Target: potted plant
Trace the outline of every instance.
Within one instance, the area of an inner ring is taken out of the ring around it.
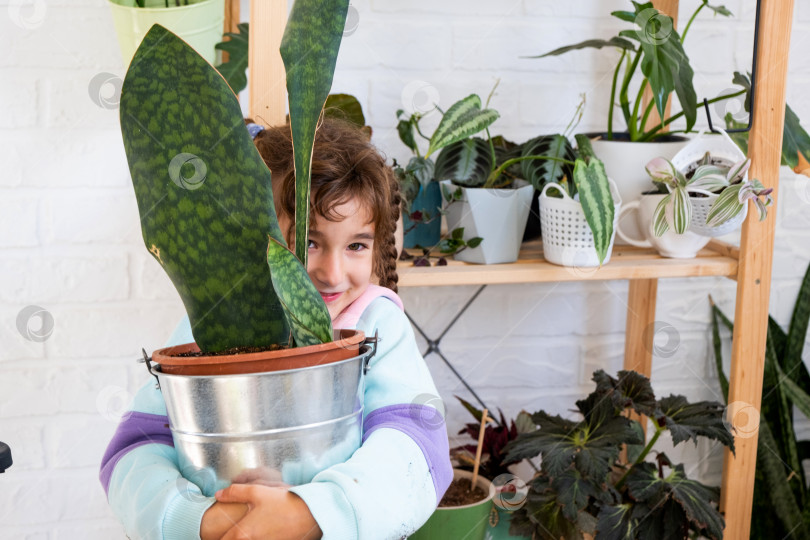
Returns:
[[[129,64],[136,50],[147,32],[156,23],[168,29],[184,40],[210,63],[214,65],[216,56],[215,45],[222,39],[224,20],[224,0],[108,0],[117,34],[124,64]]]
[[[437,162],[430,156],[440,151],[439,158],[446,153],[446,147],[455,146],[475,134],[487,128],[500,116],[496,110],[487,108],[481,109],[480,97],[471,95],[453,104],[443,116],[439,125],[430,137],[423,134],[419,126],[422,114],[416,111],[405,119],[403,109],[396,112],[399,121],[397,127],[400,139],[414,154],[404,169],[395,163],[395,173],[400,181],[403,204],[404,247],[411,248],[419,246],[429,248],[438,245],[440,237],[442,197],[437,180],[441,179],[436,168]],[[428,147],[423,157],[417,142],[417,135],[428,142]]]
[[[588,136],[576,135],[578,157],[574,163],[573,182],[564,177],[561,181],[546,184],[539,197],[544,259],[555,264],[574,267],[594,267],[609,262],[622,201],[615,183],[608,177],[603,164],[594,154]]]
[[[597,386],[590,395],[575,403],[582,420],[571,420],[539,411],[530,416],[538,428],[530,433],[522,434],[506,448],[508,460],[542,456],[541,470],[530,483],[527,503],[513,515],[510,532],[549,540],[580,539],[586,534],[595,536],[595,540],[612,539],[631,540],[649,538],[685,539],[695,535],[716,539],[722,538],[724,521],[717,509],[718,491],[686,476],[683,465],[674,463],[662,452],[653,451],[655,444],[663,433],[669,431],[674,445],[703,437],[719,441],[733,450],[733,437],[723,422],[723,404],[705,401],[690,404],[683,396],[673,395],[656,400],[648,379],[633,371],[620,371],[615,379],[599,369],[592,377]],[[628,410],[649,418],[655,431],[645,445],[642,424],[625,416]],[[620,460],[621,451],[626,446],[627,462]],[[653,461],[646,460],[652,451],[656,454]]]
[[[295,226],[295,254],[287,248],[274,210],[270,174],[245,127],[238,100],[218,72],[181,39],[157,24],[149,30],[130,65],[122,89],[120,109],[122,135],[140,213],[144,243],[174,283],[188,313],[196,343],[157,351],[152,357],[161,364],[157,375],[169,410],[174,399],[165,392],[178,377],[207,391],[247,384],[275,392],[274,385],[243,376],[218,386],[210,368],[221,374],[221,366],[240,364],[237,372],[250,373],[289,368],[293,359],[275,360],[274,356],[299,357],[313,349],[319,356],[304,363],[319,368],[347,365],[340,360],[353,359],[356,384],[362,385],[363,366],[369,355],[357,350],[365,337],[357,330],[334,335],[328,309],[306,273],[310,165],[315,129],[330,87],[349,1],[298,0],[292,8],[280,49],[286,68],[295,161],[297,214]],[[344,461],[359,446],[362,422],[346,423],[345,440],[333,445],[346,455],[329,454],[332,462]],[[211,464],[199,462],[201,452],[195,456],[175,437],[181,460],[200,470]],[[232,473],[228,464],[217,463],[215,483],[204,488],[207,494]],[[276,393],[266,398],[277,403],[286,394]],[[279,426],[258,428],[260,435]],[[253,366],[252,360],[263,360],[265,365]],[[359,414],[350,403],[348,414]],[[210,427],[211,422],[204,420],[198,426]],[[298,36],[308,35],[305,44]],[[305,475],[296,481],[309,481]],[[280,414],[274,419],[285,422]]]
[[[508,462],[504,450],[507,444],[517,438],[519,434],[534,431],[535,427],[528,414],[524,410],[513,420],[507,421],[502,411],[499,410],[499,422],[495,425],[487,424],[483,436],[479,470],[480,474],[492,481],[495,492],[494,504],[490,514],[487,540],[530,539],[524,536],[518,537],[509,535],[509,531],[512,515],[525,501],[527,490],[525,483],[539,470],[530,460]],[[474,469],[477,446],[473,444],[466,444],[450,449],[451,459],[458,469],[470,471]],[[483,413],[468,402],[456,396],[466,410],[468,410],[476,422],[466,424],[459,434],[466,434],[475,441],[479,436],[480,426]],[[525,464],[531,471],[527,474],[518,469]]]
[[[608,174],[616,180],[622,200],[626,202],[635,201],[646,188],[647,178],[643,171],[644,165],[656,156],[672,157],[688,141],[665,130],[671,123],[682,118],[686,121],[684,132],[691,131],[696,121],[699,102],[693,84],[693,71],[683,47],[683,42],[696,16],[707,7],[716,15],[731,16],[731,12],[723,6],[711,6],[707,0],[702,0],[690,17],[682,33],[678,34],[671,17],[658,11],[651,2],[632,2],[634,11],[615,11],[611,14],[621,21],[633,25],[609,39],[591,39],[572,45],[559,48],[534,58],[560,55],[574,50],[609,47],[616,48],[621,52],[613,74],[605,133],[592,134],[594,149],[604,163]],[[682,110],[673,114],[667,114],[667,104],[673,92]],[[614,111],[619,107],[625,124],[621,132],[614,124]],[[745,89],[707,100],[712,103],[742,95]],[[629,220],[625,227],[634,236],[639,236],[635,224]],[[653,124],[650,119],[654,107],[660,120]],[[651,91],[652,99],[645,103],[645,91]],[[645,144],[625,145],[627,141]],[[638,88],[634,95],[631,88]]]
[[[684,234],[688,229],[696,234],[711,237],[726,234],[738,228],[747,215],[748,200],[752,200],[757,207],[760,221],[766,218],[768,206],[773,203],[772,188],[765,189],[759,180],[749,180],[746,175],[751,163],[728,137],[722,138],[705,138],[701,136],[693,141],[670,161],[664,158],[656,158],[647,165],[647,171],[654,183],[669,192],[661,200],[655,210],[652,223],[654,234],[659,237],[672,228],[678,234]],[[706,150],[698,159],[698,153]]]

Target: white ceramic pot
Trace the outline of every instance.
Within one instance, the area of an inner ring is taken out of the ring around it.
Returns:
[[[468,248],[455,255],[454,259],[473,263],[486,264],[511,263],[517,260],[530,208],[534,187],[524,181],[517,179],[518,187],[514,189],[493,189],[461,187],[462,199],[449,205],[443,196],[443,203],[449,232],[463,226],[465,241],[478,236],[484,239],[477,248]],[[443,190],[455,191],[456,187],[449,179],[441,182]]]
[[[710,238],[698,235],[688,230],[683,234],[678,234],[671,229],[659,237],[655,237],[653,225],[653,214],[659,203],[667,195],[661,194],[648,194],[623,206],[620,213],[619,224],[616,234],[626,243],[638,247],[653,247],[662,256],[672,258],[692,258],[709,242]],[[644,233],[642,238],[632,238],[623,228],[629,220],[621,220],[629,213],[634,213],[638,229]]]
[[[645,169],[648,162],[657,157],[671,159],[690,141],[685,138],[681,140],[664,142],[632,142],[616,140],[611,141],[600,139],[591,141],[595,155],[604,163],[607,175],[615,181],[622,201],[626,204],[639,199],[642,193],[651,189],[651,180]],[[644,235],[638,228],[635,219],[631,216],[625,215],[620,223],[623,231],[631,237],[640,238]]]
[[[544,256],[549,262],[563,266],[584,268],[600,266],[599,259],[596,251],[594,238],[580,202],[572,198],[562,190],[563,198],[550,197],[547,193],[556,184],[546,184],[539,196],[539,203]],[[614,209],[613,232],[605,259],[602,264],[608,263],[612,252],[622,201],[615,182],[609,178],[611,191],[614,201]]]

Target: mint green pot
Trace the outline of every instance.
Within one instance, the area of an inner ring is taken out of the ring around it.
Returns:
[[[216,59],[215,44],[222,41],[224,20],[224,0],[189,0],[189,6],[173,7],[165,7],[165,0],[146,0],[146,7],[142,8],[136,7],[135,0],[108,0],[111,10],[124,64],[128,66],[143,38],[153,24],[159,24],[176,34],[213,65]],[[175,0],[170,0],[170,6]]]
[[[489,524],[489,517],[493,504],[492,500],[495,492],[490,481],[479,475],[476,484],[488,493],[486,499],[464,506],[448,508],[437,508],[425,524],[408,538],[412,540],[484,540]],[[463,478],[472,479],[472,472],[454,469],[454,479]]]

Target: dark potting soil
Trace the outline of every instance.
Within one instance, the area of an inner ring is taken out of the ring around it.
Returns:
[[[456,507],[474,503],[484,499],[489,495],[486,491],[477,485],[474,490],[470,491],[471,481],[465,477],[459,479],[454,479],[440,502],[439,507]]]
[[[190,357],[213,356],[234,355],[279,350],[287,348],[281,345],[275,344],[271,346],[263,348],[261,347],[236,347],[222,351],[214,352],[189,352],[173,355],[179,357]]]

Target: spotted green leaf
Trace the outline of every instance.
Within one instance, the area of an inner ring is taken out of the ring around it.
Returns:
[[[322,297],[311,281],[306,270],[292,251],[271,237],[267,249],[267,259],[273,286],[280,300],[285,317],[291,329],[296,347],[332,342],[332,332],[331,319]]]
[[[349,4],[349,0],[335,0],[328,2],[316,0],[295,0],[290,13],[280,47],[280,51],[286,70],[290,120],[293,140],[296,186],[296,231],[295,244],[296,254],[305,268],[308,244],[311,162],[317,124],[331,86]]]
[[[184,41],[157,24],[147,32],[128,69],[121,92],[120,117],[122,135],[137,202],[145,245],[167,274],[180,295],[190,319],[193,336],[202,351],[215,352],[238,346],[264,347],[288,341],[289,331],[264,260],[268,235],[281,239],[273,203],[271,176],[246,129],[238,101],[222,76]]]

